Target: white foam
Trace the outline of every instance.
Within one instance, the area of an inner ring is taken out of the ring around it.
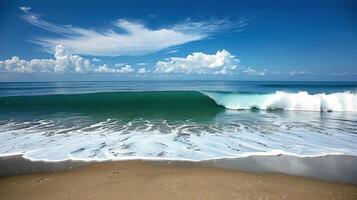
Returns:
[[[213,99],[216,103],[225,107],[229,109],[247,109],[256,108],[264,110],[271,109],[293,110],[308,111],[350,111],[357,112],[357,94],[349,92],[350,91],[328,94],[323,93],[315,94],[310,94],[306,91],[302,91],[295,93],[290,93],[278,91],[273,94],[265,94],[243,93],[231,93],[209,92],[204,92],[202,93]]]
[[[236,158],[257,155],[277,155],[281,154],[305,157],[320,156],[332,154],[357,155],[357,134],[355,130],[357,125],[355,121],[339,121],[334,119],[349,119],[357,117],[352,113],[346,117],[346,113],[328,113],[321,118],[320,113],[310,112],[290,112],[274,113],[266,112],[258,113],[246,112],[234,113],[229,112],[218,115],[213,122],[178,121],[176,122],[161,120],[152,121],[139,119],[128,122],[122,122],[114,119],[82,124],[76,124],[74,128],[65,121],[60,121],[67,126],[49,121],[43,122],[49,125],[52,134],[46,134],[50,130],[31,122],[34,126],[19,128],[25,122],[17,122],[1,123],[0,128],[0,156],[21,155],[30,160],[40,160],[53,162],[67,160],[95,161],[144,159],[153,160],[182,160],[197,161],[224,158]]]

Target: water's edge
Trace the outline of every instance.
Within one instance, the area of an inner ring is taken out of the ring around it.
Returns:
[[[258,173],[281,173],[295,176],[299,176],[327,181],[349,183],[357,185],[357,156],[341,155],[330,155],[315,157],[300,157],[288,155],[266,156],[268,155],[256,155],[240,158],[226,158],[202,161],[192,161],[148,160],[137,159],[148,164],[166,166],[189,167],[208,167],[232,170],[239,170]],[[81,167],[90,165],[99,162],[95,161],[77,161],[69,160],[57,162],[32,161],[24,158],[20,155],[14,156],[0,157],[0,177],[36,173],[55,173],[63,171],[67,171]],[[105,162],[130,162],[136,160],[122,160],[120,161],[102,161]]]

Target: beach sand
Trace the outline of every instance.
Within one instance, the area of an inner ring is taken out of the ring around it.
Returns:
[[[275,173],[254,173],[235,170],[229,170],[210,167],[181,166],[173,165],[163,165],[141,161],[119,161],[117,162],[104,162],[85,165],[69,170],[57,172],[43,173],[45,172],[0,177],[0,199],[8,200],[15,199],[39,200],[46,199],[156,199],[270,199],[357,199],[357,185],[329,182]]]

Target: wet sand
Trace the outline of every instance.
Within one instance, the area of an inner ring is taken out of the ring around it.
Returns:
[[[257,156],[251,156],[239,158],[226,158],[194,162],[185,161],[145,160],[145,163],[154,165],[165,166],[188,167],[218,168],[222,169],[235,170],[264,173],[281,173],[295,176],[299,176],[327,181],[350,183],[357,185],[357,156],[341,155],[331,155],[316,157],[299,157],[286,155],[268,156]],[[68,160],[59,162],[32,161],[24,158],[20,155],[16,156],[0,157],[0,177],[5,176],[10,176],[23,174],[42,173],[53,173],[70,170],[95,163],[94,161],[89,162]]]
[[[65,170],[47,172],[32,172],[28,174],[24,174],[0,177],[0,199],[34,199],[38,200],[45,199],[357,199],[357,186],[349,184],[323,181],[275,173],[255,173],[236,170],[229,170],[220,168],[192,166],[185,164],[173,164],[163,165],[156,162],[132,161],[121,161],[117,162],[108,162],[85,164],[74,168],[70,167]]]

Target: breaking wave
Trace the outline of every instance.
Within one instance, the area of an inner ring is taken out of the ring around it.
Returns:
[[[302,91],[295,93],[290,93],[279,91],[272,94],[252,93],[240,93],[218,92],[202,92],[215,101],[219,105],[221,105],[228,109],[256,109],[269,110],[314,111],[319,111],[323,112],[328,111],[357,111],[357,94],[348,91],[328,94],[323,93],[315,94],[310,94],[306,91]]]

